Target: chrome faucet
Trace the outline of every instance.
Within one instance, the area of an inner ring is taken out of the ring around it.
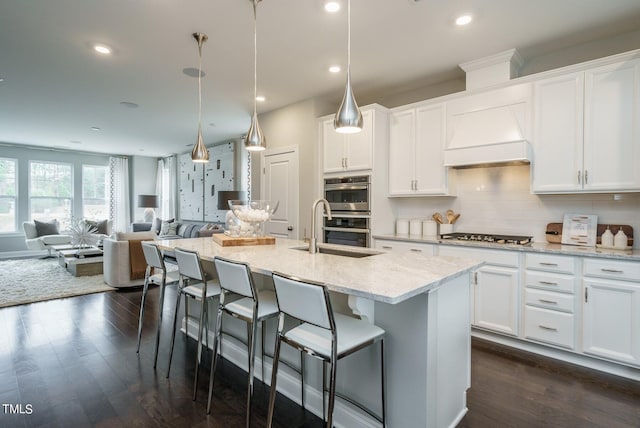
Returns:
[[[320,198],[315,200],[312,206],[311,231],[311,236],[309,244],[309,253],[313,254],[317,253],[316,224],[316,209],[318,205],[322,202],[328,219],[330,220],[332,219],[330,206],[328,201],[324,198]]]

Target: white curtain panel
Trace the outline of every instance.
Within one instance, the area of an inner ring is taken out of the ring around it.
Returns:
[[[126,232],[131,221],[130,208],[129,183],[129,172],[128,159],[119,157],[109,157],[110,175],[110,216],[113,220],[113,232]]]
[[[168,219],[175,218],[176,210],[177,179],[176,166],[177,164],[175,156],[164,158],[158,160],[156,187],[156,194],[160,195],[160,208],[159,217],[162,219]]]

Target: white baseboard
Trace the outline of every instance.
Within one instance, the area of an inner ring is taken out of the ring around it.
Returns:
[[[382,427],[380,423],[365,412],[339,399],[336,399],[333,421],[334,426],[338,428],[375,428]],[[299,374],[293,374],[281,364],[278,372],[277,391],[297,404],[301,406],[301,382]],[[235,341],[223,335],[222,344],[222,357],[243,370],[248,372],[247,349]],[[322,394],[319,390],[305,383],[305,409],[322,419],[323,411]],[[265,357],[265,374],[266,380],[262,379],[262,365],[261,356],[256,354],[254,376],[268,385],[271,385],[271,378],[272,364],[269,357]],[[195,340],[197,338],[198,324],[196,320],[190,318],[188,335]],[[208,339],[209,347],[213,344],[214,331],[210,329]],[[185,332],[185,323],[183,318],[180,331]]]

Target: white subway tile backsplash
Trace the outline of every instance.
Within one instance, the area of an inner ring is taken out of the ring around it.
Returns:
[[[640,248],[640,193],[621,194],[620,200],[614,200],[614,194],[593,194],[587,193],[555,195],[536,195],[530,193],[530,166],[513,166],[461,169],[456,171],[457,177],[457,197],[398,198],[393,200],[396,218],[429,218],[435,212],[445,213],[447,209],[452,209],[462,215],[453,228],[457,231],[532,235],[537,242],[545,242],[545,230],[547,223],[561,223],[565,213],[596,214],[600,224],[629,224],[634,228],[634,248]]]

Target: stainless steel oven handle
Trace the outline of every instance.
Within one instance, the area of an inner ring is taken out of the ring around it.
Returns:
[[[370,187],[367,185],[362,185],[352,184],[354,185],[346,184],[328,184],[326,185],[325,186],[325,191],[330,190],[366,190]]]
[[[346,232],[351,233],[370,233],[369,229],[356,228],[352,228],[332,227],[324,227],[323,229],[326,231]]]

